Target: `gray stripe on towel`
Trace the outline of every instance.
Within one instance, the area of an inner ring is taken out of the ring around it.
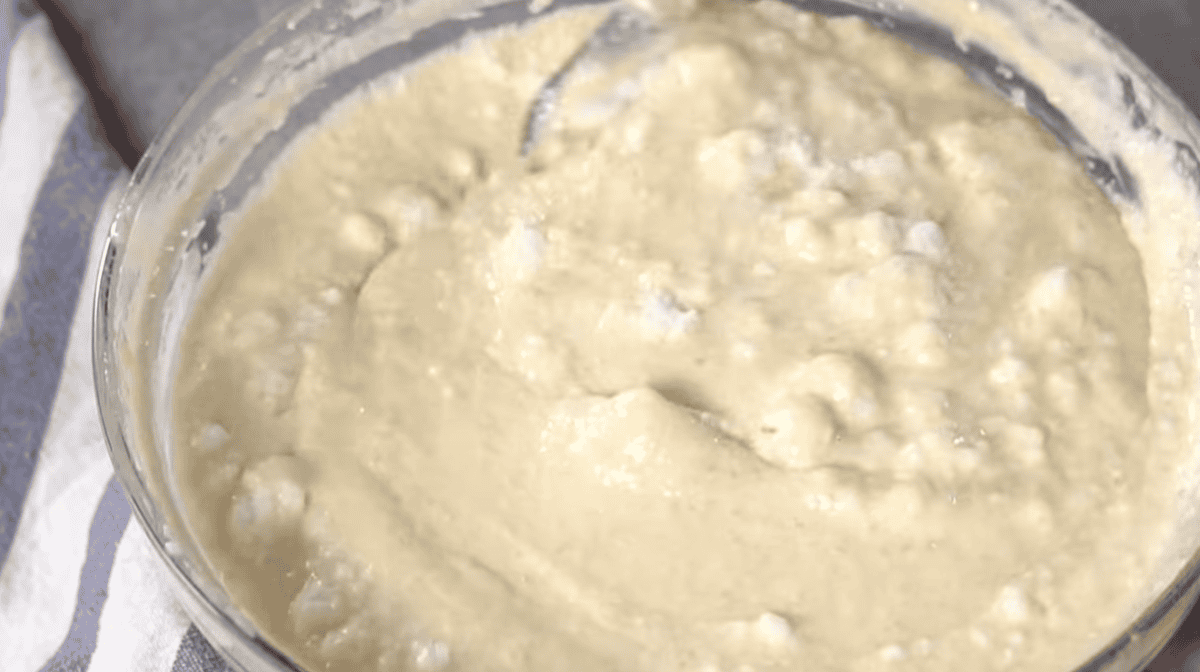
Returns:
[[[226,663],[194,625],[191,625],[185,634],[178,650],[171,672],[232,672]]]
[[[108,593],[108,585],[118,545],[129,521],[131,509],[122,487],[114,475],[110,480],[92,519],[85,562],[81,570],[75,610],[70,628],[59,648],[43,666],[40,672],[85,672],[96,647],[100,616]]]

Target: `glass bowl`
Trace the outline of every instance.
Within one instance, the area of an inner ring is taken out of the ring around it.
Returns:
[[[236,669],[247,671],[301,670],[234,607],[212,568],[205,564],[182,510],[174,479],[170,400],[181,334],[200,287],[227,237],[226,215],[251,197],[261,177],[295,137],[343,98],[372,81],[475,32],[535,19],[537,2],[483,0],[305,0],[260,29],[215,68],[148,151],[135,172],[108,233],[94,306],[94,370],[100,410],[111,457],[138,519],[171,574],[179,599],[200,630]],[[1150,249],[1174,275],[1179,309],[1187,312],[1194,335],[1200,323],[1191,318],[1200,243],[1200,125],[1176,96],[1123,46],[1075,8],[1060,0],[787,0],[802,10],[830,14],[855,14],[930,51],[964,65],[975,79],[1028,109],[1085,162],[1088,171],[1118,205],[1140,211],[1153,226]],[[1200,594],[1200,495],[1180,491],[1179,544],[1163,558],[1161,576],[1151,577],[1150,601],[1129,627],[1079,669],[1094,672],[1129,672],[1142,668],[1167,642]],[[603,4],[603,0],[557,0],[541,13],[582,5]],[[1154,193],[1138,187],[1155,179]],[[1190,473],[1200,473],[1198,465],[1180,465]]]

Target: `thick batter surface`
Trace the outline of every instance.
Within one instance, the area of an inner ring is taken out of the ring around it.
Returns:
[[[1181,440],[1152,421],[1161,411],[1148,395],[1149,311],[1142,269],[1117,212],[1079,167],[1024,111],[977,88],[954,66],[926,57],[854,20],[825,21],[775,5],[734,5],[683,20],[619,74],[574,85],[548,137],[528,159],[518,153],[532,94],[604,17],[596,12],[559,17],[436,58],[342,106],[292,150],[242,220],[187,334],[178,394],[181,479],[198,534],[234,596],[278,643],[316,670],[675,671],[1070,670],[1132,620],[1167,527]]]

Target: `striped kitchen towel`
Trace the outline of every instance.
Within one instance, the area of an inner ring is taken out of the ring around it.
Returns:
[[[102,138],[91,107],[46,20],[26,3],[0,0],[0,239],[0,397],[0,672],[133,671],[223,672],[228,669],[192,625],[171,596],[164,571],[140,526],[131,520],[130,507],[109,462],[96,406],[90,356],[91,302],[98,257],[110,213],[128,180],[128,173]]]

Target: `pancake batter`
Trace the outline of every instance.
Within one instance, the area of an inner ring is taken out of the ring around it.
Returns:
[[[1148,394],[1149,310],[1141,263],[1116,210],[1071,157],[1021,109],[974,86],[961,71],[849,19],[825,20],[770,3],[699,9],[614,75],[583,78],[571,87],[551,131],[529,158],[520,157],[521,132],[533,93],[604,17],[593,11],[554,16],[524,30],[479,38],[459,52],[440,55],[344,104],[297,144],[246,211],[186,335],[177,400],[181,482],[197,533],[232,594],[279,646],[315,670],[855,670],[1071,670],[1130,621],[1166,530],[1182,440],[1156,419],[1172,399]]]

